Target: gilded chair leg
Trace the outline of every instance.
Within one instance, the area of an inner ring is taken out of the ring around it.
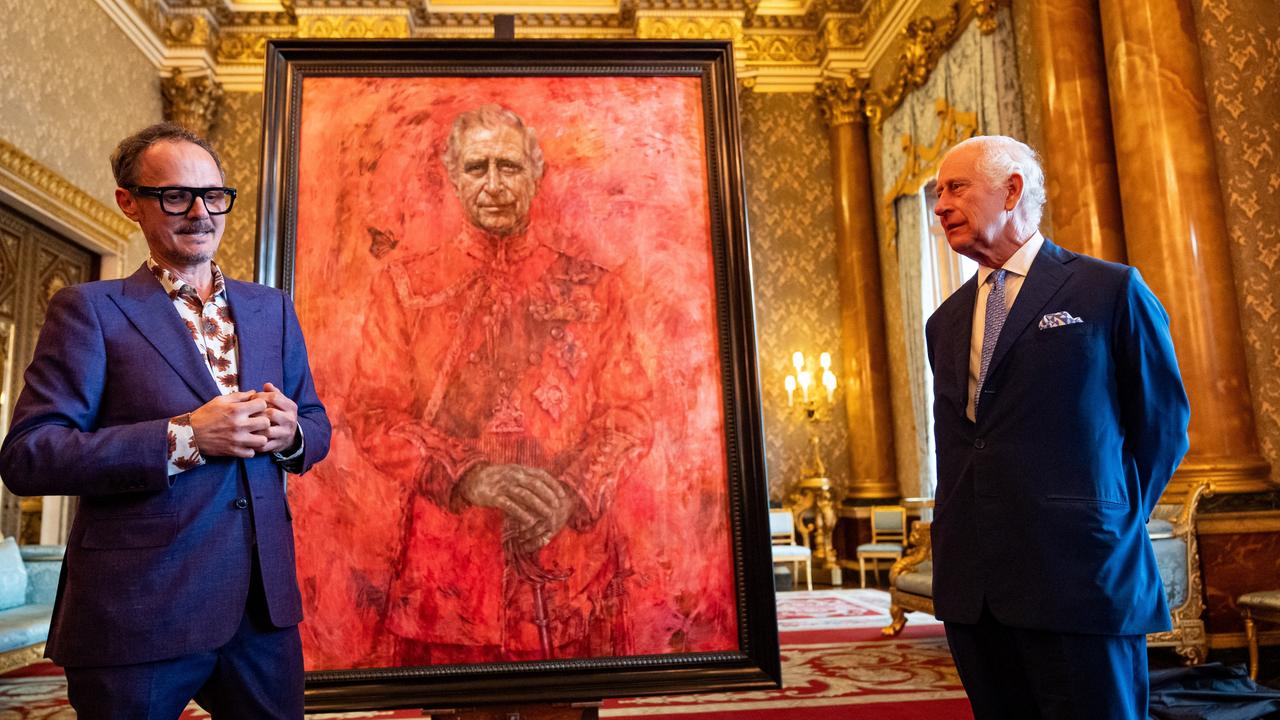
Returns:
[[[1245,631],[1248,645],[1249,657],[1249,677],[1253,680],[1257,680],[1258,666],[1258,649],[1257,632],[1255,624],[1250,613],[1247,609],[1244,612]]]
[[[860,576],[860,584],[862,588],[866,588],[865,581],[865,559],[859,556]]]
[[[808,591],[813,591],[812,574],[812,567],[811,560],[807,559],[805,561],[806,573],[807,587]]]
[[[906,613],[898,604],[892,603],[890,607],[891,624],[881,629],[882,635],[889,637],[895,636],[901,632],[907,621]]]

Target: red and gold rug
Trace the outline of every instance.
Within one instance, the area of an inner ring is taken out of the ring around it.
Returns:
[[[928,615],[912,614],[906,630],[896,638],[883,638],[878,630],[888,623],[888,594],[873,589],[779,593],[778,606],[784,686],[780,690],[607,700],[601,711],[601,718],[679,718],[695,720],[831,720],[835,718],[873,718],[877,720],[957,720],[973,718],[943,637],[942,626]],[[72,720],[75,716],[66,701],[64,676],[58,667],[46,661],[0,677],[0,720]],[[308,714],[314,720],[333,718],[372,719],[422,717],[419,711]],[[183,715],[181,720],[195,720],[209,716],[193,705]]]

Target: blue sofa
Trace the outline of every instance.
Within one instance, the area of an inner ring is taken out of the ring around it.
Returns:
[[[0,673],[38,661],[42,657],[48,634],[65,547],[61,546],[18,546],[13,538],[5,538],[0,544]]]
[[[1172,630],[1147,635],[1148,645],[1152,647],[1172,647],[1189,664],[1204,663],[1208,647],[1202,615],[1204,608],[1202,580],[1195,527],[1196,513],[1200,499],[1213,493],[1210,481],[1203,481],[1191,489],[1181,504],[1158,504],[1147,526],[1171,612]],[[933,614],[931,548],[928,523],[918,522],[913,525],[907,554],[895,563],[890,573],[892,622],[881,631],[889,636],[898,634],[906,624],[908,610]]]

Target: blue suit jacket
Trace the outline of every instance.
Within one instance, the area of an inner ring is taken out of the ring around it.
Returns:
[[[302,616],[294,564],[293,538],[281,467],[270,456],[206,458],[206,465],[171,476],[166,473],[168,419],[191,412],[220,393],[169,297],[145,265],[128,278],[66,287],[53,297],[0,457],[0,477],[18,495],[75,495],[81,498],[70,534],[46,654],[66,666],[118,665],[150,661],[216,648],[233,637],[245,610],[254,553],[259,562],[272,623],[282,628],[299,623]],[[314,388],[302,335],[290,300],[282,291],[227,279],[226,292],[239,339],[240,389],[260,389],[270,381],[296,402],[306,450],[291,469],[301,473],[328,453],[330,425]]]
[[[1145,523],[1187,448],[1188,401],[1180,377],[1168,327],[1168,316],[1135,269],[1072,253],[1046,241],[1034,261],[1005,323],[989,368],[975,423],[965,417],[972,319],[976,298],[976,276],[948,298],[928,321],[926,331],[935,392],[934,405],[938,479],[932,537],[934,557],[933,586],[936,615],[947,622],[977,623],[985,600],[995,618],[1011,626],[1075,633],[1141,634],[1170,628],[1170,617]],[[1041,317],[1064,310],[1082,322],[1039,330]]]

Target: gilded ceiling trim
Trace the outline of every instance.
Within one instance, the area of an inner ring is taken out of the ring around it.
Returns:
[[[101,248],[119,256],[137,227],[116,212],[5,140],[0,139],[0,188],[45,213],[65,225],[78,231]]]
[[[97,0],[125,27],[124,15],[135,26],[131,35],[149,36],[163,44],[161,67],[166,75],[181,67],[189,74],[212,73],[228,92],[260,90],[261,74],[250,67],[263,65],[267,41],[272,38],[492,38],[493,9],[516,15],[516,37],[691,39],[725,39],[734,42],[739,78],[758,91],[812,91],[824,76],[883,77],[875,69],[894,63],[888,82],[867,93],[866,113],[877,127],[910,91],[920,86],[967,22],[976,18],[985,33],[995,29],[997,8],[1009,0],[953,0],[940,18],[928,15],[923,6],[939,7],[939,0],[622,0],[590,3],[510,2],[500,5],[432,0],[291,0],[275,11],[247,10],[230,0]]]
[[[945,152],[960,142],[977,134],[978,120],[976,112],[962,112],[953,107],[943,97],[935,100],[935,111],[940,120],[938,132],[930,143],[922,144],[915,141],[909,133],[901,136],[900,147],[907,160],[897,178],[884,196],[882,209],[886,220],[887,237],[895,243],[897,232],[894,205],[898,198],[918,193],[926,184],[936,176],[941,159]]]

